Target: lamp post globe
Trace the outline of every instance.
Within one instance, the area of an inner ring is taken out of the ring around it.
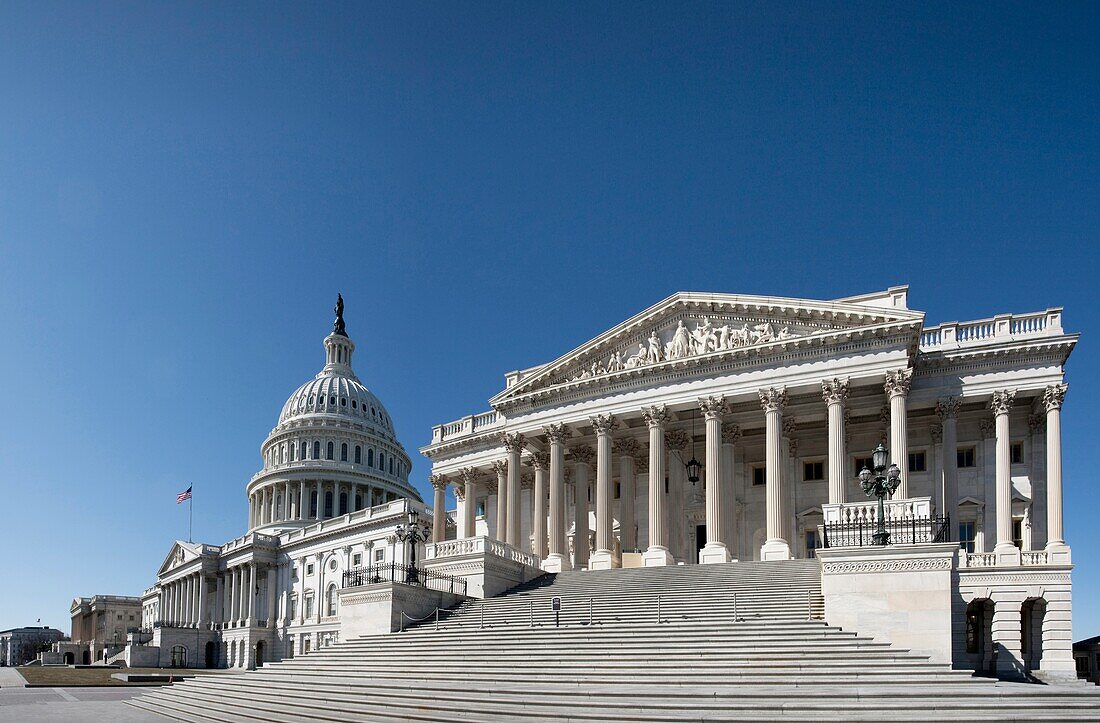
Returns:
[[[858,474],[861,487],[867,496],[874,496],[878,499],[876,531],[872,536],[873,544],[877,546],[885,546],[889,544],[890,535],[885,526],[884,498],[893,495],[900,483],[901,471],[897,464],[889,464],[889,452],[881,442],[872,453],[873,472],[865,467]]]

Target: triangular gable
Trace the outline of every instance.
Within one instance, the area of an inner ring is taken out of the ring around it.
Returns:
[[[516,399],[550,389],[600,382],[611,382],[654,371],[748,355],[829,340],[851,334],[853,330],[874,331],[900,325],[910,327],[916,344],[924,313],[852,300],[826,301],[714,293],[678,292],[551,362],[529,372],[489,401],[496,409]]]
[[[158,571],[159,576],[171,570],[188,561],[200,556],[202,551],[202,545],[177,540],[164,560]]]

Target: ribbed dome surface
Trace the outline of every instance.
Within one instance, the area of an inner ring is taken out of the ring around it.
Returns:
[[[280,414],[279,424],[300,417],[319,414],[349,416],[360,422],[372,423],[385,432],[387,437],[393,438],[393,429],[389,415],[377,397],[364,386],[357,378],[336,372],[326,371],[302,385],[289,397]]]

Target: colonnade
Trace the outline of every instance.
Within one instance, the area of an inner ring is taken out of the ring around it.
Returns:
[[[620,549],[634,549],[637,543],[634,518],[635,467],[643,462],[640,440],[633,437],[613,438],[613,431],[623,426],[618,416],[604,413],[588,421],[595,434],[595,450],[583,444],[568,449],[575,497],[574,541],[587,540],[589,518],[588,487],[590,470],[595,470],[595,546],[589,561],[587,544],[576,544],[572,561],[567,548],[566,443],[572,432],[564,423],[549,424],[542,430],[549,450],[536,452],[523,459],[534,468],[532,550],[549,570],[569,569],[575,565],[599,569],[619,565],[614,552],[612,508],[612,466],[617,457],[620,471]],[[733,465],[741,428],[722,422],[730,407],[723,396],[711,396],[696,402],[705,420],[705,496],[707,542],[700,552],[700,562],[729,562],[736,537],[729,474],[723,474],[723,465]],[[766,538],[761,550],[761,560],[790,559],[789,473],[786,469],[787,448],[795,445],[782,415],[790,402],[785,387],[768,387],[758,391],[765,431]],[[645,566],[674,564],[668,541],[668,517],[665,477],[672,415],[666,406],[652,406],[639,410],[648,431],[648,547],[643,556]],[[993,391],[988,409],[993,412],[996,438],[996,552],[1010,557],[1019,553],[1012,541],[1010,431],[1010,411],[1017,395],[1014,390]],[[836,378],[820,382],[828,429],[828,503],[845,503],[849,481],[846,421],[850,381]],[[1046,410],[1046,471],[1048,550],[1063,547],[1060,410],[1067,385],[1061,384],[1046,388],[1040,402]],[[518,433],[501,437],[508,457],[494,464],[495,480],[489,480],[490,493],[497,492],[497,538],[517,548],[524,546],[519,538],[518,489],[520,450],[526,440]],[[890,456],[903,471],[894,499],[909,499],[907,404],[913,371],[907,369],[886,373],[883,389],[889,401]],[[949,396],[936,404],[943,449],[943,513],[958,522],[957,416],[961,400]],[[442,510],[446,483],[454,481],[460,512],[458,537],[474,536],[475,504],[484,472],[466,467],[457,481],[434,475],[436,510]],[[437,522],[433,539],[444,540],[445,528]]]
[[[251,625],[255,621],[264,621],[267,627],[274,627],[275,600],[277,596],[276,567],[249,561],[233,565],[215,575],[205,572],[196,571],[161,585],[159,597],[159,622],[164,626],[185,628],[234,627]],[[261,612],[257,607],[260,597],[259,581],[261,576],[266,577],[266,617],[259,617]],[[215,585],[213,606],[209,598],[209,587]]]
[[[258,489],[251,494],[249,507],[250,513],[249,525],[250,529],[275,522],[327,519],[383,503],[393,494],[372,485],[352,483],[318,481],[291,481],[275,483]],[[328,492],[333,496],[331,514],[326,513],[325,497]],[[346,503],[344,507],[339,506],[341,495],[346,495]],[[314,496],[318,502],[314,508],[313,502]],[[357,494],[359,499],[356,505]]]

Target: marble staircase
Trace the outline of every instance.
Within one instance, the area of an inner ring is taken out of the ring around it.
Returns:
[[[1090,688],[999,683],[973,676],[896,647],[823,623],[818,565],[813,560],[562,573],[539,578],[496,598],[470,601],[393,634],[355,639],[243,675],[200,677],[132,699],[131,704],[173,719],[188,721],[511,721],[843,720],[1095,720],[1100,717],[1100,693]],[[560,612],[552,611],[553,598],[560,598]]]

